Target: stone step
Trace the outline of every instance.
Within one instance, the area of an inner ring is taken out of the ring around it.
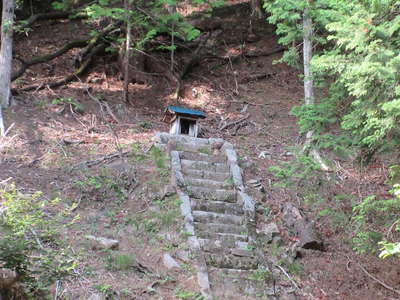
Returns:
[[[250,257],[246,257],[236,256],[231,254],[211,253],[205,253],[204,257],[207,265],[219,268],[228,268],[232,269],[233,268],[237,269],[246,270],[256,269],[258,265],[258,262],[255,256]]]
[[[224,252],[224,250],[229,250],[229,253],[232,253],[241,254],[237,252],[242,250],[247,251],[249,247],[249,246],[248,242],[236,241],[238,240],[230,239],[224,239],[222,238],[218,240],[212,239],[198,239],[198,240],[203,251],[207,252],[211,252],[218,253]]]
[[[208,269],[210,276],[214,278],[218,281],[222,280],[226,278],[245,280],[257,281],[257,280],[254,275],[254,272],[258,271],[256,270],[258,269],[242,270],[244,269],[230,268],[225,268],[209,267]]]
[[[236,202],[236,193],[234,190],[216,189],[205,188],[205,187],[186,186],[186,191],[190,198],[201,199],[203,199],[213,201],[222,201],[229,202],[233,203]]]
[[[234,244],[239,243],[247,243],[248,241],[248,235],[246,234],[239,234],[219,233],[201,231],[197,231],[196,234],[198,236],[199,240],[218,240],[223,242],[224,243]]]
[[[230,224],[210,223],[206,223],[194,222],[195,231],[197,234],[198,232],[200,237],[203,237],[201,233],[224,233],[240,235],[247,235],[247,229],[243,226],[234,225]]]
[[[210,144],[202,143],[188,143],[180,142],[175,145],[174,150],[179,151],[186,152],[190,152],[206,154],[210,155],[213,154],[213,149],[212,149]]]
[[[239,215],[243,215],[244,211],[242,206],[238,204],[234,203],[225,202],[219,201],[203,201],[195,199],[191,199],[191,204],[192,210],[197,210],[213,212],[217,213],[221,213]]]
[[[186,176],[185,179],[186,184],[189,185],[196,186],[213,188],[218,189],[229,189],[233,188],[233,180],[229,178],[224,181],[224,182],[206,179],[191,178],[191,177]]]
[[[244,217],[230,214],[225,214],[210,212],[202,211],[194,210],[196,211],[192,211],[192,214],[195,222],[208,223],[218,223],[227,224],[238,225],[242,225],[244,220]]]
[[[229,172],[229,168],[227,164],[223,163],[212,163],[204,161],[200,161],[192,160],[181,159],[181,163],[183,170],[187,169],[204,170],[210,172],[220,172],[224,173]]]
[[[199,170],[182,167],[183,174],[187,177],[189,177],[199,179],[205,179],[217,181],[222,182],[231,178],[231,176],[229,172],[213,172],[205,170]]]
[[[224,155],[212,155],[199,152],[180,151],[179,153],[181,159],[197,161],[203,161],[213,163],[226,163],[228,158]]]
[[[214,298],[218,299],[241,300],[278,299],[274,297],[275,291],[273,281],[269,279],[268,272],[264,272],[256,269],[252,270],[244,270],[225,268],[219,268],[208,266],[209,279],[211,284],[211,288]]]

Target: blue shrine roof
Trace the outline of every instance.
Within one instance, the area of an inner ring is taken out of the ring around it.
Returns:
[[[172,113],[182,114],[194,116],[202,118],[205,118],[206,116],[204,112],[196,110],[189,109],[181,107],[175,106],[168,106],[166,110]]]

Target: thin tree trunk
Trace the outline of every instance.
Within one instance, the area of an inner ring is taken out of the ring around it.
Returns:
[[[123,98],[125,102],[125,103],[130,104],[129,95],[129,88],[130,76],[129,72],[130,66],[129,67],[130,62],[131,40],[131,31],[130,10],[130,0],[125,0],[124,3],[127,18],[126,23],[127,28],[126,29],[126,44],[124,62],[124,79],[123,94]]]
[[[304,33],[303,42],[303,50],[304,72],[304,83],[305,105],[311,105],[315,103],[313,87],[313,83],[312,72],[310,66],[312,55],[312,34],[313,36],[312,20],[309,13],[309,9],[310,8],[306,7],[304,12],[303,19],[303,29]]]
[[[176,22],[174,21],[172,21],[171,28],[171,40],[170,59],[170,69],[171,73],[174,73],[175,57],[175,32]],[[175,4],[171,4],[166,7],[169,14],[175,14],[177,13],[177,9]]]
[[[305,105],[311,105],[315,104],[315,100],[313,82],[313,76],[311,68],[312,51],[312,47],[313,29],[312,19],[310,15],[309,7],[306,7],[304,11],[303,18],[303,53],[304,75],[304,85]],[[307,131],[305,144],[303,150],[305,151],[309,151],[315,160],[320,165],[321,169],[325,171],[329,171],[330,169],[323,161],[319,152],[312,146],[312,142],[314,130]]]
[[[0,59],[0,105],[3,109],[9,106],[11,85],[11,75],[12,53],[13,32],[14,10],[15,5],[14,0],[3,0],[1,28],[1,36]],[[2,110],[0,110],[0,134],[2,137],[5,133],[5,128],[2,115]]]
[[[252,13],[251,11],[252,16],[253,16],[258,19],[262,19],[264,15],[263,12],[262,8],[262,4],[261,0],[251,0],[251,7]]]
[[[304,11],[303,18],[303,53],[304,75],[304,87],[305,105],[313,105],[315,102],[313,87],[313,81],[312,74],[310,66],[312,55],[312,21],[311,17],[309,13],[309,9],[307,6]],[[309,147],[313,136],[313,131],[309,131],[306,135],[305,147]]]
[[[2,110],[2,106],[0,104],[0,137],[3,136],[5,136],[5,127],[4,123]]]

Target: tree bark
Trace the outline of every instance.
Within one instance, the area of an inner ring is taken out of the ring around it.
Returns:
[[[131,49],[131,32],[130,9],[130,5],[129,0],[124,0],[124,5],[126,12],[126,19],[126,46],[124,60],[124,79],[123,92],[123,96],[124,102],[128,104],[130,103],[129,98],[129,85],[130,79],[129,72],[130,66],[129,68]]]
[[[293,230],[296,235],[298,239],[298,246],[305,249],[310,249],[323,251],[324,247],[323,243],[314,227],[313,223],[308,221],[306,217],[302,215],[298,209],[293,205],[289,203],[286,203],[283,208],[283,218],[287,226]]]
[[[0,59],[0,105],[3,109],[9,106],[10,97],[11,77],[12,52],[13,34],[14,10],[15,5],[14,0],[3,0],[2,18],[1,25],[1,36]],[[2,137],[5,133],[5,128],[2,115],[0,118],[0,134]],[[2,114],[2,110],[0,110],[0,114]]]
[[[312,25],[312,21],[311,17],[309,13],[309,9],[310,8],[306,7],[304,12],[303,19],[303,29],[304,33],[303,42],[303,52],[304,74],[304,83],[305,105],[311,105],[315,103],[313,87],[313,83],[312,72],[310,66],[312,55],[312,32],[313,30]]]

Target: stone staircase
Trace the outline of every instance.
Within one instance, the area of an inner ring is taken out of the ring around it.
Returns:
[[[196,259],[196,265],[199,285],[204,299],[223,300],[248,299],[277,299],[278,292],[271,282],[268,268],[257,250],[255,236],[255,205],[253,199],[244,192],[244,187],[240,169],[238,165],[237,157],[232,145],[220,139],[201,139],[178,135],[172,135],[161,133],[156,136],[157,145],[170,153],[171,161],[172,181],[176,187],[179,196],[182,202],[181,207],[182,214],[185,219],[185,230],[189,236],[188,240]]]

